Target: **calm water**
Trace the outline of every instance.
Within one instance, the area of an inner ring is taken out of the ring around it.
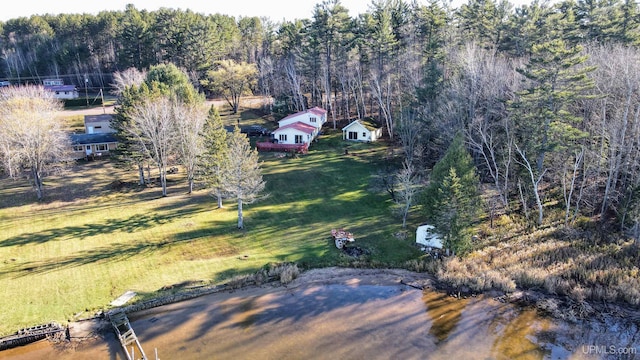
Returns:
[[[595,321],[579,326],[541,317],[532,309],[524,309],[481,297],[460,300],[435,292],[424,292],[402,285],[385,286],[359,284],[355,281],[331,285],[302,284],[295,287],[250,289],[212,295],[139,313],[131,317],[131,322],[149,358],[153,358],[156,347],[160,359],[445,359],[634,359],[634,355],[622,355],[613,352],[630,352],[633,346],[640,352],[640,331],[637,325],[611,320],[607,323]],[[126,359],[117,344],[107,335],[107,341],[86,343],[76,349],[57,349],[45,341],[0,353],[0,359]]]

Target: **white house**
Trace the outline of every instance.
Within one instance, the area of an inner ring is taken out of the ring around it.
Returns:
[[[313,126],[319,130],[322,126],[327,120],[327,111],[319,107],[315,107],[304,111],[289,115],[278,122],[280,128],[297,122],[301,122],[308,125]]]
[[[382,136],[382,129],[360,121],[356,120],[346,126],[342,129],[343,135],[343,140],[362,141],[370,142],[375,141]]]
[[[279,144],[308,144],[317,136],[318,128],[300,121],[297,121],[280,127],[272,132],[272,137]]]
[[[433,248],[442,249],[443,247],[442,239],[440,235],[434,232],[434,226],[430,225],[422,225],[417,228],[416,235],[416,243],[420,244],[424,248]]]
[[[57,99],[75,99],[79,97],[78,91],[74,85],[64,85],[63,80],[59,79],[48,79],[43,81],[44,89],[52,92]]]

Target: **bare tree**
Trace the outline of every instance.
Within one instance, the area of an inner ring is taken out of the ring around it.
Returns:
[[[203,139],[201,133],[206,120],[206,111],[202,106],[177,103],[173,111],[175,115],[176,144],[180,161],[185,168],[189,188],[188,192],[192,194],[198,162],[199,157],[204,151]]]
[[[596,177],[591,180],[597,182],[604,188],[604,192],[599,192],[600,200],[592,199],[593,202],[599,202],[601,215],[612,209],[616,211],[623,210],[618,206],[622,203],[626,191],[631,188],[635,180],[633,174],[640,160],[640,148],[638,143],[637,132],[640,127],[640,51],[634,47],[616,46],[591,46],[586,49],[590,57],[589,63],[598,67],[593,73],[597,98],[593,100],[595,108],[588,122],[593,137],[599,139],[599,160],[592,162],[599,165],[598,173],[605,175]]]
[[[538,224],[541,225],[543,221],[544,215],[544,211],[542,201],[540,195],[540,184],[546,171],[546,169],[536,176],[536,170],[531,164],[524,150],[520,149],[516,143],[515,148],[517,153],[520,157],[521,160],[515,160],[518,164],[522,165],[529,175],[529,179],[531,182],[533,194],[535,199],[538,210]]]
[[[398,188],[397,193],[396,202],[399,207],[399,209],[402,219],[402,228],[406,228],[406,223],[409,212],[414,203],[415,197],[419,190],[418,185],[420,183],[420,179],[415,170],[414,166],[405,159],[402,170],[396,175]]]
[[[112,93],[118,96],[122,94],[126,87],[134,85],[137,86],[141,85],[145,81],[146,75],[146,71],[139,71],[137,68],[133,67],[125,70],[121,72],[120,71],[113,73],[113,84],[110,85],[113,87]]]
[[[376,101],[383,119],[384,119],[388,135],[392,140],[394,136],[395,120],[393,116],[392,99],[393,95],[392,82],[390,76],[387,74],[379,74],[372,70],[372,75],[370,79],[370,83],[372,94]]]
[[[174,102],[165,96],[157,98],[149,98],[133,108],[130,115],[132,122],[132,127],[128,129],[137,140],[149,158],[153,160],[158,168],[159,172],[162,189],[162,196],[167,196],[167,184],[166,179],[168,162],[169,158],[172,153],[175,135],[175,107]]]
[[[250,142],[246,135],[241,133],[237,126],[229,138],[228,155],[228,165],[223,175],[223,186],[226,192],[237,199],[238,205],[238,229],[244,228],[243,209],[243,204],[250,204],[258,199],[265,187],[265,183],[262,176],[261,165],[258,158],[258,154],[256,150],[251,148]]]
[[[53,94],[42,87],[8,87],[0,90],[0,150],[4,166],[10,175],[15,176],[19,175],[17,169],[28,168],[38,200],[42,200],[44,196],[43,177],[57,169],[65,162],[69,160],[70,144],[69,137],[63,130],[60,122],[55,115],[61,108],[59,101],[53,97]]]
[[[404,111],[400,113],[398,130],[398,134],[402,145],[402,149],[404,153],[405,160],[410,167],[413,167],[415,161],[421,156],[422,150],[422,144],[420,144],[420,136],[422,133],[422,122],[417,117],[416,113],[413,111]]]
[[[562,178],[563,193],[565,205],[565,225],[569,224],[569,220],[572,206],[572,202],[574,197],[574,193],[576,189],[576,183],[578,179],[581,166],[583,159],[584,159],[585,149],[583,146],[580,151],[576,151],[574,155],[574,160],[570,169],[565,168]],[[568,170],[572,171],[571,172],[570,176]],[[577,203],[576,206],[580,206]],[[566,182],[569,181],[569,184]]]
[[[294,106],[296,111],[302,111],[306,109],[304,98],[302,94],[301,85],[301,80],[298,74],[296,67],[295,58],[291,55],[284,60],[284,70],[286,77],[287,83],[289,87],[293,101]]]
[[[272,86],[274,74],[274,68],[272,58],[267,56],[260,59],[258,65],[258,73],[260,89],[268,107],[270,113],[273,109],[272,92]]]

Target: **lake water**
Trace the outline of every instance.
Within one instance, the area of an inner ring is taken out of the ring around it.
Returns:
[[[153,359],[156,348],[160,359],[452,359],[639,359],[640,333],[638,325],[618,319],[594,320],[577,325],[540,316],[535,309],[523,308],[482,297],[456,299],[442,293],[418,290],[401,284],[378,284],[363,281],[356,277],[347,277],[330,284],[298,283],[288,287],[265,286],[215,294],[138,313],[129,318],[149,358]],[[85,343],[74,349],[56,347],[45,341],[0,353],[0,359],[126,359],[112,336],[106,334],[106,339]]]

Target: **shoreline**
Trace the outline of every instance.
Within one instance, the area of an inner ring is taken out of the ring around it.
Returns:
[[[483,296],[502,302],[535,309],[543,316],[575,323],[588,319],[604,321],[608,316],[634,322],[640,322],[640,314],[638,310],[616,304],[602,304],[576,303],[565,296],[549,295],[539,291],[525,290],[517,290],[509,294],[498,290],[490,290],[478,293],[463,292],[437,279],[433,274],[421,273],[399,268],[379,269],[331,267],[306,270],[291,282],[284,284],[276,279],[254,284],[244,284],[240,286],[224,285],[205,287],[196,291],[180,291],[169,296],[161,297],[120,307],[133,319],[150,312],[161,313],[168,311],[159,308],[191,301],[202,301],[206,297],[222,293],[231,294],[237,291],[250,291],[254,293],[266,293],[283,289],[292,290],[302,286],[323,286],[341,284],[352,286],[368,285],[389,286],[404,285],[422,291],[431,291],[445,293],[451,298],[466,299],[470,297]],[[109,346],[119,345],[107,316],[111,309],[92,317],[69,322],[66,329],[66,338],[55,337],[52,342],[56,348],[72,349],[86,342],[111,342]]]

